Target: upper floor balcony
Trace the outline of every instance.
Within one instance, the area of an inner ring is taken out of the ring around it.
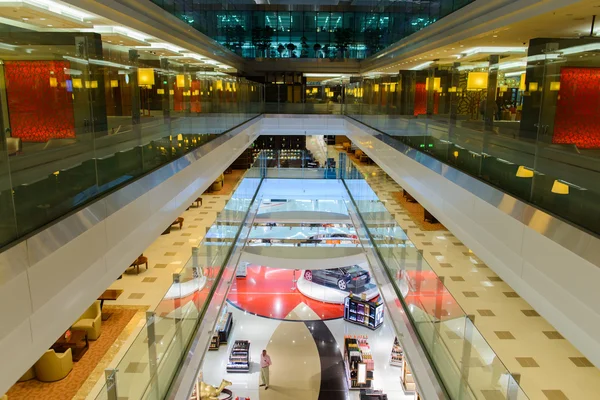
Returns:
[[[304,2],[300,5],[278,4],[261,4],[257,1],[235,1],[151,0],[157,5],[242,57],[255,59],[276,58],[318,58],[334,60],[355,59],[364,59],[400,40],[428,26],[475,0],[442,0],[423,2],[368,1],[336,2]]]

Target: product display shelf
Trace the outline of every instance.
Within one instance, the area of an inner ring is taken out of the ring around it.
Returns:
[[[381,390],[377,389],[361,389],[360,396],[360,400],[387,400],[388,398],[386,394]]]
[[[215,328],[215,334],[212,338],[210,343],[209,350],[218,350],[221,344],[227,343],[230,333],[232,329],[233,321],[233,317],[231,312],[227,312],[225,308]]]
[[[250,341],[244,340],[236,340],[234,343],[229,357],[229,361],[226,368],[228,372],[250,372],[250,355],[249,351],[250,345]]]
[[[351,294],[344,299],[344,320],[363,326],[367,327],[374,330],[383,324],[384,305],[379,296],[376,301],[369,301],[363,300],[358,296]]]
[[[367,336],[361,335],[356,336],[353,335],[344,337],[344,360],[349,389],[355,390],[371,388],[374,372],[374,363],[369,345],[367,340]],[[363,379],[364,383],[358,383]]]
[[[397,336],[394,340],[394,342],[391,353],[390,362],[391,365],[394,366],[402,367],[403,353],[403,351],[397,338]]]
[[[410,393],[415,392],[416,388],[416,384],[412,373],[410,367],[407,362],[405,357],[403,357],[402,365],[402,369],[401,380],[402,386],[405,393]]]

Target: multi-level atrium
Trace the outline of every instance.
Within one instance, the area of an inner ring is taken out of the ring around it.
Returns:
[[[370,399],[585,400],[597,398],[600,388],[599,233],[599,127],[600,81],[597,0],[269,1],[0,0],[0,360],[0,399],[90,400],[151,399]]]

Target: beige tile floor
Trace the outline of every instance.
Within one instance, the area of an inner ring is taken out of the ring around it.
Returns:
[[[523,299],[453,235],[447,231],[423,231],[416,227],[410,214],[399,204],[395,202],[390,193],[402,190],[400,186],[395,182],[376,165],[368,166],[355,163],[360,170],[369,176],[369,183],[381,200],[386,200],[386,206],[419,250],[423,250],[424,258],[438,275],[445,277],[445,285],[466,313],[475,315],[475,325],[510,372],[521,375],[520,383],[530,400],[584,400],[600,398],[600,371],[587,360],[574,346],[565,339]]]
[[[131,268],[124,273],[121,279],[115,281],[109,288],[124,290],[116,301],[106,301],[105,305],[130,306],[142,307],[151,311],[156,308],[173,282],[173,274],[179,272],[191,256],[192,247],[197,246],[204,237],[207,231],[214,222],[218,212],[222,211],[232,193],[216,195],[202,194],[203,203],[201,207],[192,206],[181,214],[184,219],[183,229],[174,226],[169,234],[159,236],[143,253],[149,260],[148,270],[141,266],[139,275]],[[104,369],[108,367],[114,367],[123,357],[127,351],[135,351],[144,354],[148,351],[146,346],[130,347],[145,325],[145,311],[141,311],[134,316],[113,347],[103,358],[94,372],[88,379],[77,394],[77,399],[95,399],[104,382]],[[164,339],[166,344],[171,341],[167,338],[173,333],[169,324],[157,325],[157,335]],[[235,174],[231,183],[232,192],[239,182],[240,174]],[[138,363],[141,370],[147,363]],[[130,370],[127,375],[135,376]],[[160,345],[156,350],[161,352]]]

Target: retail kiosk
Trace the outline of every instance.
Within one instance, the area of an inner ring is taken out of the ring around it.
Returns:
[[[382,325],[384,318],[384,305],[379,296],[377,301],[369,301],[363,300],[358,296],[351,294],[345,298],[344,305],[344,320],[363,326],[367,327],[373,330],[378,328]]]

